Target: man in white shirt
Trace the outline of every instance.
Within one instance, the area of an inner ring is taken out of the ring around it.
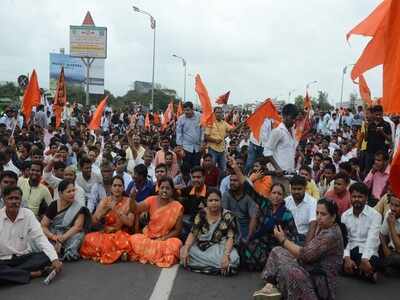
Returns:
[[[352,207],[343,213],[341,219],[342,223],[346,226],[348,234],[348,243],[344,251],[344,263],[343,268],[345,273],[349,275],[358,275],[366,279],[376,282],[377,278],[377,272],[381,263],[378,256],[379,240],[379,234],[382,217],[375,209],[367,205],[367,201],[369,193],[368,187],[362,183],[355,183],[350,187],[351,201]]]
[[[85,194],[85,207],[86,205],[88,200],[90,196],[91,191],[91,187],[96,183],[102,181],[102,177],[92,171],[92,163],[89,158],[85,157],[83,157],[80,161],[79,163],[81,172],[78,173],[75,182],[75,184],[79,186],[84,190]]]
[[[264,155],[270,164],[275,168],[277,176],[274,180],[283,184],[288,191],[289,186],[289,182],[283,175],[284,171],[289,172],[295,172],[295,158],[297,145],[298,143],[295,137],[294,125],[298,114],[298,108],[293,104],[286,104],[282,110],[282,116],[283,120],[278,127],[273,129],[268,140],[264,148]]]
[[[388,197],[390,200],[390,210],[386,214],[382,225],[380,231],[380,239],[382,247],[384,257],[384,261],[385,273],[392,274],[400,274],[400,197],[396,196],[391,193],[387,193]]]
[[[286,206],[291,212],[293,216],[299,235],[299,242],[306,242],[312,238],[314,234],[316,227],[316,216],[317,200],[305,192],[307,183],[307,180],[303,177],[298,175],[294,175],[290,181],[291,195],[286,198],[285,201]]]
[[[18,187],[9,187],[4,190],[5,207],[0,210],[0,285],[4,284],[15,283],[23,284],[29,282],[31,278],[35,278],[44,275],[44,269],[51,264],[53,269],[57,272],[61,272],[62,264],[58,258],[57,253],[44,234],[40,224],[31,210],[21,207],[22,197],[22,190]],[[32,246],[37,247],[40,252],[33,253]]]

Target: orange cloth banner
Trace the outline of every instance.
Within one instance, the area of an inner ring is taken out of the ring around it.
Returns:
[[[101,119],[104,111],[107,104],[107,101],[109,96],[107,95],[100,103],[97,108],[95,112],[89,125],[89,128],[94,130],[95,129],[99,128],[101,124]]]
[[[195,78],[195,89],[199,97],[202,109],[201,124],[203,127],[210,126],[214,123],[215,118],[212,107],[209,95],[207,90],[199,74],[197,74]]]
[[[216,103],[220,105],[227,105],[229,97],[230,97],[230,91],[228,91],[228,92],[220,96],[216,99]]]
[[[57,83],[54,100],[53,106],[53,110],[56,118],[56,128],[59,128],[61,124],[62,113],[64,109],[64,107],[67,101],[67,94],[65,80],[64,71],[64,67],[62,66],[60,74]]]
[[[145,119],[145,123],[144,124],[146,129],[150,129],[151,125],[150,127],[150,119],[149,114],[147,111]]]
[[[41,101],[41,93],[38,82],[37,75],[35,70],[33,70],[33,71],[30,78],[29,83],[26,89],[23,97],[22,110],[23,116],[24,114],[26,124],[30,123],[29,122],[33,107],[36,106],[40,105]]]

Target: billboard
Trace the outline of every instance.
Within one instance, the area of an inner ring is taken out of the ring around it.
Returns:
[[[70,55],[74,57],[82,57],[103,58],[103,59],[107,57],[107,27],[98,27],[85,25],[81,26],[74,26],[70,25]]]
[[[86,68],[83,62],[80,58],[74,57],[60,53],[50,53],[49,59],[50,61],[49,65],[50,67],[49,74],[50,78],[49,83],[49,89],[55,91],[58,78],[61,71],[61,67],[64,66],[65,82],[66,80],[67,85],[84,85],[86,77]],[[94,94],[104,94],[104,67],[105,59],[95,59],[90,68],[89,81],[89,93]]]

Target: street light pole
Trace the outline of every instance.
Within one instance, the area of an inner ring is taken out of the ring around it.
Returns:
[[[344,84],[344,78],[347,71],[347,69],[350,65],[351,66],[355,64],[349,64],[345,66],[344,67],[342,73],[341,91],[340,105],[342,108],[343,100]]]
[[[289,91],[288,98],[288,103],[290,103],[291,96],[292,94],[295,90],[296,89],[293,89]]]
[[[313,82],[309,82],[306,86],[306,91],[308,91],[308,90],[310,86],[310,85],[318,83],[318,81],[311,81]]]
[[[154,98],[155,78],[155,58],[156,38],[156,21],[154,17],[149,13],[143,10],[142,10],[135,6],[133,6],[133,10],[136,12],[141,13],[150,17],[151,27],[153,31],[153,52],[152,71],[152,80],[151,97],[150,110],[153,110],[154,106]]]
[[[172,56],[174,57],[182,60],[182,62],[184,69],[184,85],[183,102],[187,101],[186,100],[186,87],[187,71],[187,63],[185,59],[184,58],[174,54]]]

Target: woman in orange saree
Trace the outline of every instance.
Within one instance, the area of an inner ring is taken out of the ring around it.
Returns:
[[[115,176],[112,181],[111,192],[111,196],[104,198],[100,203],[92,217],[92,221],[93,225],[99,224],[103,221],[105,222],[103,231],[93,232],[86,235],[80,250],[81,256],[85,259],[91,259],[99,262],[103,264],[110,264],[115,262],[124,254],[128,255],[131,250],[129,241],[130,235],[126,232],[129,228],[133,228],[134,222],[134,214],[130,212],[130,199],[123,196],[124,188],[124,182],[123,178],[119,176]]]
[[[132,202],[131,211],[134,211],[137,217],[144,212],[148,212],[150,220],[148,224],[143,230],[143,234],[135,234],[130,237],[131,250],[130,257],[130,261],[138,261],[142,263],[150,263],[162,267],[170,267],[179,262],[179,256],[182,243],[178,238],[180,235],[182,227],[183,207],[178,201],[173,200],[175,188],[172,179],[168,177],[164,177],[159,180],[159,195],[146,198],[143,202],[137,204]]]

